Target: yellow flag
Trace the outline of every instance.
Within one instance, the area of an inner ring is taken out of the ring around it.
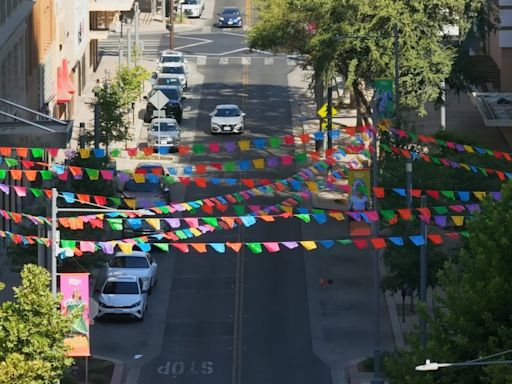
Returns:
[[[80,158],[84,159],[88,159],[90,156],[90,149],[86,148],[83,148],[79,149]]]
[[[193,234],[194,234],[195,237],[197,237],[201,235],[202,235],[202,233],[199,229],[191,227],[190,226],[189,231]]]
[[[312,250],[317,248],[317,246],[315,242],[313,241],[300,241],[301,245],[307,250]]]
[[[466,145],[464,145],[464,149],[469,153],[475,153],[475,152],[472,146]]]
[[[264,167],[264,159],[255,159],[254,158],[253,163],[256,169],[263,169]]]
[[[160,219],[150,218],[148,218],[144,220],[154,228],[157,230],[160,230]]]
[[[120,248],[123,253],[127,253],[128,254],[132,253],[133,244],[130,243],[118,242],[118,244],[117,244]]]
[[[328,214],[329,216],[334,218],[339,221],[345,220],[344,219],[344,215],[340,212],[328,212]]]
[[[487,193],[486,192],[476,191],[472,193],[474,194],[474,195],[477,199],[482,200],[486,197]]]
[[[248,140],[241,140],[243,141],[239,141],[239,143],[238,143],[241,150],[242,151],[246,151],[250,149],[250,141]]]
[[[315,182],[306,182],[306,184],[311,191],[314,192],[318,192],[318,184]]]
[[[123,199],[123,201],[127,204],[129,208],[134,209],[136,208],[136,200],[134,199]]]
[[[462,226],[464,223],[464,216],[451,216],[452,221],[453,221],[456,226]]]
[[[192,206],[191,206],[187,203],[184,202],[179,204],[186,209],[188,211],[192,210],[193,209]]]
[[[143,174],[142,174],[137,173],[133,174],[133,180],[137,183],[144,183],[145,181],[145,175]]]

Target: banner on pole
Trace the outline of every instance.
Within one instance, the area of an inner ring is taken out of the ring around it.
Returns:
[[[349,188],[348,192],[350,197],[354,192],[361,191],[364,195],[369,196],[371,188],[371,177],[369,168],[363,168],[359,169],[348,169],[348,182]]]
[[[70,347],[68,355],[72,357],[79,357],[90,356],[89,329],[89,273],[64,273],[60,275],[60,288],[63,298],[61,305],[61,311],[66,316],[72,316],[74,320],[71,328],[64,343]]]
[[[376,126],[385,125],[390,125],[391,119],[393,119],[395,115],[394,94],[394,83],[392,79],[380,78],[382,79],[376,79],[374,85],[375,94],[374,101],[375,99],[376,121]]]

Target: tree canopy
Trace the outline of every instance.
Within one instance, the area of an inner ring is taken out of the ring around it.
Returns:
[[[414,366],[421,364],[427,359],[440,362],[462,362],[512,349],[512,313],[509,309],[512,305],[512,282],[510,278],[512,271],[509,251],[512,245],[512,185],[508,184],[504,189],[501,202],[486,201],[483,205],[482,211],[468,226],[470,236],[467,245],[463,248],[457,262],[448,262],[439,275],[439,288],[433,315],[428,318],[428,342],[425,348],[419,344],[416,335],[411,336],[409,349],[400,351],[392,357],[386,360],[385,369],[391,383],[411,384],[424,383],[448,384],[459,383],[471,384],[488,383],[512,383],[512,372],[508,366],[489,366],[458,369],[445,368],[434,373],[414,372]],[[510,356],[505,355],[500,358],[510,360]]]
[[[50,276],[46,270],[33,264],[26,264],[21,273],[21,285],[14,288],[14,300],[5,302],[0,306],[0,384],[39,384],[56,383],[62,375],[64,368],[71,365],[72,360],[66,356],[66,348],[64,340],[71,326],[72,318],[63,316],[60,311],[60,300],[52,295],[49,289]]]
[[[424,104],[429,101],[435,101],[439,96],[441,80],[449,78],[457,51],[451,44],[447,44],[445,32],[447,25],[459,26],[460,35],[459,40],[463,40],[469,28],[479,15],[486,15],[488,20],[492,14],[486,0],[421,0],[417,1],[373,0],[258,0],[257,7],[260,17],[248,34],[249,44],[251,48],[306,55],[306,64],[314,70],[315,76],[321,76],[323,81],[329,81],[335,72],[343,76],[348,86],[356,91],[361,81],[372,83],[376,78],[393,78],[395,69],[394,62],[394,27],[398,32],[400,103],[402,108],[424,112]]]

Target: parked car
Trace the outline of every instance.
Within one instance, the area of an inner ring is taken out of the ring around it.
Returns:
[[[163,147],[168,147],[173,150],[177,151],[181,141],[181,129],[176,120],[172,118],[154,118],[152,121],[148,129],[148,140],[147,138],[148,145],[156,148]]]
[[[181,10],[183,14],[190,18],[199,18],[201,15],[203,10],[203,6],[200,0],[185,0],[179,5],[181,6]]]
[[[186,67],[187,61],[182,52],[170,50],[165,50],[160,53],[160,57],[158,60],[157,58],[158,68],[168,63],[177,63],[184,64]]]
[[[223,7],[218,13],[218,27],[242,27],[243,23],[242,18],[243,14],[238,7]]]
[[[168,185],[162,176],[168,174],[160,164],[144,163],[135,168],[135,173],[144,174],[145,181],[140,183],[132,179],[129,180],[120,185],[120,192],[123,198],[128,199],[135,200],[135,209],[145,209],[153,207],[168,205],[171,200],[171,193]],[[133,208],[133,206],[127,206],[127,208]]]
[[[155,86],[144,99],[147,101],[146,111],[144,117],[144,123],[150,123],[155,117],[162,117],[175,118],[178,123],[181,123],[183,114],[183,107],[182,102],[187,98],[183,96],[181,87],[171,86]],[[152,97],[157,91],[162,91],[167,98],[169,99],[166,105],[159,111],[150,101]]]
[[[211,134],[226,133],[238,133],[240,134],[244,132],[244,121],[245,113],[242,112],[237,105],[231,104],[224,104],[220,105],[217,105],[212,113],[210,113],[211,119]]]
[[[157,72],[159,73],[166,74],[173,74],[178,76],[182,86],[185,90],[188,86],[187,70],[186,66],[182,63],[165,63],[159,68]]]
[[[112,259],[107,264],[106,276],[131,275],[141,279],[143,283],[143,288],[150,294],[157,280],[157,271],[158,267],[156,262],[149,252],[134,251],[128,254],[121,252],[117,252]]]
[[[119,316],[121,315],[130,316],[142,321],[147,307],[147,292],[143,287],[143,280],[135,276],[121,274],[116,276],[108,276],[103,284],[97,293],[98,309],[97,318],[101,318],[106,315],[112,315]]]
[[[183,91],[183,88],[179,76],[174,74],[159,74],[155,72],[151,79],[152,87],[159,86],[173,86],[180,87]]]

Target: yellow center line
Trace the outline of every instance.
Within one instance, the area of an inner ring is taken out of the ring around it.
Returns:
[[[246,24],[249,28],[251,24],[251,0],[246,0],[246,8],[245,12],[246,16]]]

